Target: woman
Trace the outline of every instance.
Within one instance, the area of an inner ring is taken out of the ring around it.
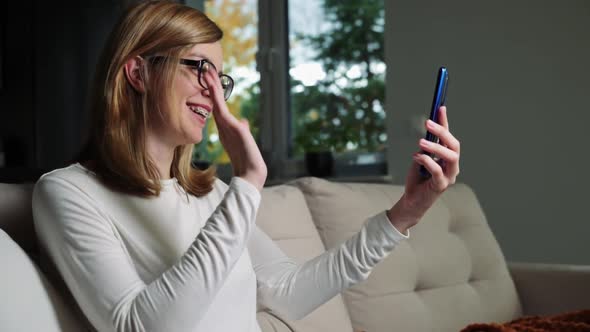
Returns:
[[[299,266],[285,256],[254,223],[267,170],[246,122],[240,122],[228,111],[225,101],[233,88],[232,79],[222,73],[221,30],[199,11],[171,2],[146,2],[131,8],[114,29],[98,69],[91,136],[77,163],[45,174],[36,185],[33,198],[34,220],[42,245],[48,252],[78,304],[94,327],[101,331],[259,331],[256,319],[256,301],[292,319],[302,317],[346,288],[366,278],[372,268],[396,246],[458,174],[459,142],[449,133],[445,108],[441,109],[442,125],[427,123],[428,130],[440,137],[444,145],[420,143],[420,149],[439,155],[444,162],[440,164],[424,154],[416,153],[403,197],[390,209],[368,219],[360,232],[341,245]],[[215,178],[213,172],[191,169],[192,145],[201,141],[203,128],[212,112],[222,141],[232,163],[234,176],[228,186]],[[433,176],[425,182],[418,174],[418,165],[424,165]]]

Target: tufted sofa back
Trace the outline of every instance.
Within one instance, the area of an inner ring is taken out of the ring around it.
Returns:
[[[512,280],[502,253],[488,225],[479,203],[474,194],[466,185],[458,184],[449,189],[425,216],[421,222],[412,229],[410,239],[397,247],[391,255],[374,269],[368,280],[345,291],[343,295],[354,328],[369,331],[458,331],[470,323],[485,321],[505,321],[514,319],[521,315],[521,306]],[[302,191],[319,234],[326,248],[338,245],[359,230],[366,218],[389,207],[403,195],[403,187],[380,184],[342,184],[315,178],[303,178],[291,183]]]

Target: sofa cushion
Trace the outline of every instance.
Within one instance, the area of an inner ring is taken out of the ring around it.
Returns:
[[[0,331],[58,331],[62,332],[75,331],[83,331],[83,326],[73,316],[63,300],[48,282],[28,256],[4,231],[0,230],[0,266],[2,266],[2,281],[0,285],[0,293],[3,299],[0,303]]]
[[[354,327],[372,331],[457,331],[471,322],[512,320],[521,314],[521,308],[513,282],[508,272],[503,255],[489,227],[474,193],[465,185],[459,184],[450,188],[411,231],[410,239],[396,248],[388,258],[376,266],[368,279],[344,292],[344,296]],[[292,183],[302,190],[315,223],[326,248],[333,247],[344,241],[360,229],[366,218],[392,206],[403,195],[403,187],[381,184],[334,183],[315,178],[302,178]]]
[[[257,225],[277,243],[287,256],[300,263],[310,259],[322,253],[325,249],[313,222],[302,193],[297,188],[286,185],[263,188],[261,202],[257,216]],[[298,321],[288,321],[296,330],[309,332],[320,331],[352,331],[350,319],[341,296],[337,296],[311,313],[303,319]],[[268,324],[259,320],[263,332]]]

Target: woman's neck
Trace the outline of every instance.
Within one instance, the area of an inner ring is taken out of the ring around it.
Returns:
[[[161,140],[157,139],[154,135],[148,134],[146,138],[146,146],[148,154],[152,160],[155,164],[159,173],[161,179],[163,180],[171,178],[171,167],[174,156],[175,147],[167,144]]]

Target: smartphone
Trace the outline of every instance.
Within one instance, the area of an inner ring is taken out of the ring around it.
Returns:
[[[440,67],[438,71],[430,114],[429,119],[439,124],[439,108],[446,105],[447,91],[448,85],[449,75],[448,71],[446,67]],[[439,142],[439,138],[428,131],[427,131],[425,139],[432,142],[437,143]],[[431,175],[425,167],[421,165],[420,170],[420,174],[425,178],[429,178]],[[432,157],[432,154],[425,151],[421,152]]]

